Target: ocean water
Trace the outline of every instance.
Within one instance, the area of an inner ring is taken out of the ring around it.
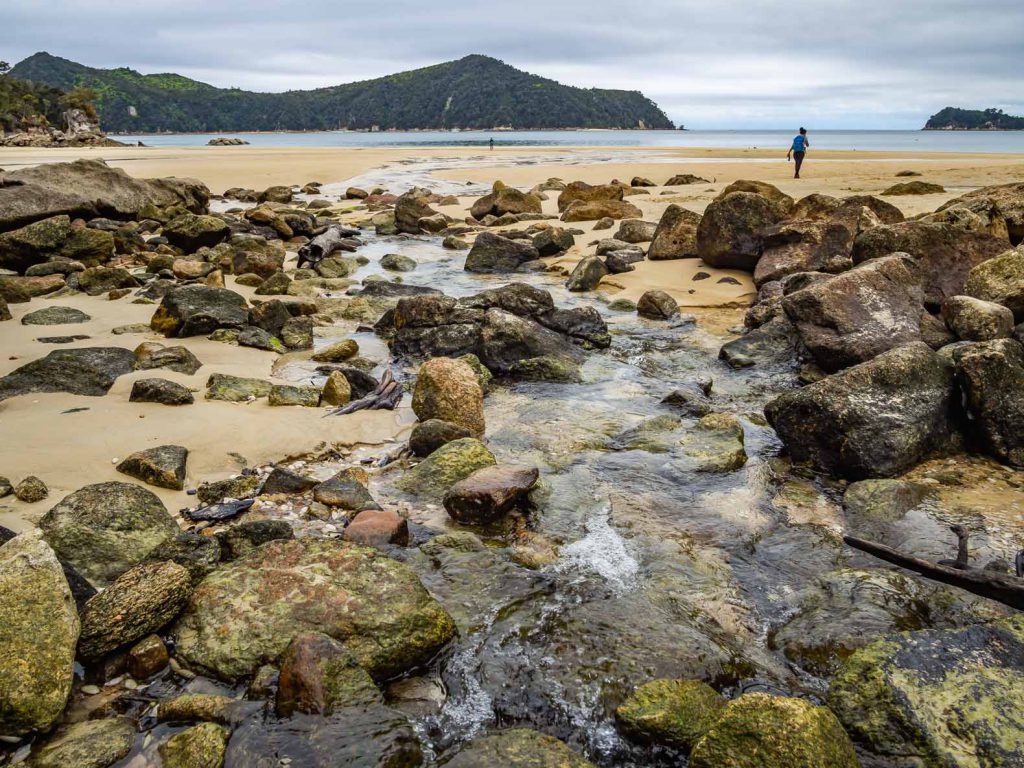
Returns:
[[[376,133],[352,132],[182,134],[117,136],[119,140],[129,142],[141,141],[152,147],[201,147],[214,137],[235,137],[244,139],[257,147],[328,147],[351,148],[387,147],[486,147],[492,137],[498,147],[562,146],[567,147],[647,147],[651,148],[696,147],[734,148],[787,148],[794,131],[769,130],[687,131],[462,131],[384,132]],[[812,149],[871,151],[937,152],[1024,153],[1024,131],[976,132],[848,130],[812,130],[809,135]]]

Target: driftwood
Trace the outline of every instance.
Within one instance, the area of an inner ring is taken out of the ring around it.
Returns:
[[[844,534],[843,539],[847,545],[936,581],[963,589],[977,595],[995,600],[1018,610],[1024,610],[1024,578],[994,571],[970,569],[944,565],[901,553],[885,545]],[[1017,556],[1018,564],[1024,560],[1022,553]],[[961,538],[958,532],[959,541],[964,542],[966,537]]]
[[[394,379],[392,372],[389,368],[383,376],[379,385],[370,393],[364,397],[333,410],[326,414],[326,416],[342,415],[361,410],[371,410],[380,409],[393,410],[401,400],[403,395],[402,388]]]
[[[323,233],[315,237],[298,250],[298,267],[301,268],[305,264],[315,265],[338,250],[354,252],[360,243],[351,239],[360,231],[337,225],[330,227]]]

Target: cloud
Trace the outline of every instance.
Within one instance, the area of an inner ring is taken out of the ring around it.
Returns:
[[[928,115],[947,105],[998,106],[1011,113],[1024,114],[1024,4],[1016,0],[980,0],[970,5],[960,0],[827,0],[790,4],[757,0],[651,0],[630,4],[615,0],[525,0],[499,5],[437,0],[390,0],[386,3],[242,0],[4,0],[0,7],[0,57],[14,62],[40,49],[97,67],[129,66],[145,73],[173,71],[216,85],[267,91],[310,88],[365,79],[478,53],[496,56],[517,67],[574,85],[638,89],[658,102],[673,120],[695,128],[788,127],[802,122],[815,127],[918,128]]]

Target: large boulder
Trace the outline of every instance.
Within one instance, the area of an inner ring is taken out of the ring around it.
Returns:
[[[954,351],[956,378],[963,392],[971,426],[989,453],[1001,461],[1016,467],[1024,467],[1024,346],[1014,339],[1000,339],[966,346]]]
[[[782,298],[782,307],[817,363],[828,373],[866,361],[887,350],[921,340],[921,316],[925,313],[920,275],[914,260],[905,254],[895,254],[863,264],[852,270],[794,292]]]
[[[33,731],[47,731],[63,712],[73,682],[75,650],[80,628],[78,612],[61,565],[39,532],[29,532],[13,538],[0,546],[0,735],[18,737]]]
[[[64,726],[57,730],[50,739],[35,752],[28,764],[33,768],[106,768],[116,764],[130,752],[135,741],[136,729],[132,720],[126,717],[114,717],[82,721]]]
[[[731,194],[738,192],[756,194],[780,206],[784,211],[788,212],[794,207],[794,200],[776,187],[766,182],[754,180],[738,180],[726,186],[716,197],[714,201],[721,201]]]
[[[1012,183],[981,188],[949,201],[940,206],[940,211],[955,207],[966,207],[973,210],[974,204],[981,203],[997,207],[1001,215],[1005,220],[1007,232],[1011,243],[1020,244],[1024,239],[1024,182]]]
[[[23,227],[0,235],[0,268],[11,269],[23,272],[31,266],[54,261],[72,261],[91,267],[105,262],[114,255],[115,239],[111,233],[99,230],[73,227],[69,216],[61,215],[34,222]]]
[[[234,234],[226,244],[230,249],[230,264],[221,266],[228,266],[234,274],[239,275],[250,273],[258,275],[268,281],[280,272],[283,267],[286,254],[281,240],[268,240],[259,236],[247,234]]]
[[[433,196],[430,191],[419,187],[415,187],[397,198],[395,205],[395,223],[398,231],[410,234],[420,234],[423,230],[419,220],[435,216],[439,213],[430,206]]]
[[[372,677],[383,680],[414,668],[430,660],[456,633],[452,618],[427,592],[410,569],[375,550],[332,540],[303,539],[271,542],[209,574],[193,593],[189,606],[172,629],[177,639],[177,656],[190,667],[225,680],[235,680],[278,658],[298,633],[319,631],[343,643]]]
[[[7,231],[38,220],[62,214],[89,219],[101,216],[116,219],[135,219],[147,208],[182,207],[195,213],[205,212],[209,199],[209,190],[201,182],[191,179],[164,178],[160,179],[135,179],[120,169],[108,167],[103,160],[78,160],[70,163],[50,163],[0,174],[0,231]]]
[[[625,243],[634,244],[652,241],[657,231],[659,225],[657,223],[649,222],[638,219],[631,219],[622,221],[615,235],[615,239]]]
[[[517,364],[526,360],[543,357],[564,361],[569,364],[578,364],[584,355],[567,337],[544,327],[532,320],[495,308],[486,311],[480,329],[479,346],[473,350],[483,364],[492,372],[505,374],[513,372]]]
[[[148,490],[136,485],[120,482],[106,482],[84,487],[69,495],[44,515],[39,524],[47,541],[62,559],[97,586],[105,586],[133,566],[146,559],[152,551],[178,533],[179,528],[158,497]]]
[[[574,752],[559,739],[527,729],[511,729],[494,735],[478,738],[467,743],[441,758],[439,765],[448,768],[595,768],[592,764]]]
[[[230,230],[226,222],[217,216],[207,215],[199,215],[188,213],[175,218],[166,224],[162,230],[162,234],[170,244],[179,248],[188,253],[192,253],[203,247],[212,247],[227,239],[230,234]]]
[[[412,410],[421,421],[435,419],[455,424],[467,429],[473,436],[481,437],[485,431],[483,393],[473,368],[465,361],[448,358],[434,358],[424,363],[419,369],[412,399]]]
[[[1004,621],[952,630],[929,630],[889,635],[855,652],[844,664],[830,685],[829,704],[851,735],[885,760],[928,768],[984,768],[1017,765],[1024,752],[1024,713],[1020,706],[1020,693],[1024,688],[1024,621],[1018,616]]]
[[[106,394],[119,376],[130,372],[134,369],[135,357],[132,351],[118,347],[89,347],[85,348],[54,350],[42,358],[23,365],[0,379],[0,401],[10,397],[31,393],[47,393],[64,392],[78,395],[101,396]]]
[[[698,257],[697,240],[697,229],[701,219],[701,215],[674,204],[667,207],[653,234],[647,255],[650,260],[662,260]]]
[[[721,268],[734,268],[753,272],[763,252],[763,230],[785,219],[787,210],[784,206],[760,194],[752,192],[737,191],[716,199],[707,208],[697,227],[697,254],[708,265]]]
[[[1011,337],[1014,327],[1014,316],[1012,311],[1003,305],[964,295],[948,297],[942,304],[941,313],[948,326],[958,338],[964,341],[986,341]]]
[[[972,268],[969,273],[963,290],[964,294],[975,298],[1000,304],[1011,310],[1017,323],[1024,322],[1024,247],[1002,253]]]
[[[790,274],[817,271],[835,273],[844,271],[852,266],[852,250],[857,227],[844,222],[825,219],[789,221],[765,229],[763,233],[763,252],[754,271],[754,281],[759,287],[770,281],[779,280]]]
[[[489,215],[498,217],[508,214],[518,214],[529,213],[540,214],[542,210],[540,197],[532,193],[524,193],[516,189],[508,187],[502,187],[478,199],[471,207],[470,214],[479,221]]]
[[[638,218],[642,216],[642,211],[633,204],[619,200],[603,200],[591,202],[577,201],[567,207],[560,218],[565,222],[574,222],[595,221],[606,218],[616,220]]]
[[[593,186],[583,182],[578,181],[569,183],[561,192],[557,201],[558,209],[561,214],[574,203],[579,201],[587,203],[601,201],[621,201],[623,197],[623,187],[614,184]]]
[[[858,263],[896,252],[909,253],[918,263],[921,271],[926,301],[930,307],[937,309],[945,298],[963,293],[969,272],[975,267],[1006,251],[1006,242],[989,234],[967,231],[950,224],[933,223],[917,221],[907,221],[898,224],[877,226],[860,233],[855,240],[853,251],[853,262]]]
[[[248,324],[248,306],[244,297],[228,289],[199,285],[189,285],[167,292],[150,321],[152,329],[168,337],[182,337],[207,335],[220,328],[239,329]]]
[[[514,240],[488,232],[484,232],[478,235],[465,261],[465,271],[483,273],[494,272],[512,272],[518,270],[523,263],[538,259],[540,254],[530,241]]]
[[[933,452],[947,446],[953,430],[952,411],[955,399],[952,368],[924,344],[919,342],[884,352],[873,359],[798,390],[784,393],[765,406],[765,414],[795,461],[808,461],[824,470],[853,479],[894,476],[902,473]]]

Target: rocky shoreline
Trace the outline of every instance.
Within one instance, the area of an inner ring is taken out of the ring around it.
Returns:
[[[137,179],[92,160],[0,174],[0,335],[6,325],[84,327],[101,302],[121,302],[147,314],[136,345],[92,346],[89,338],[39,336],[32,357],[0,377],[0,407],[58,395],[176,414],[175,420],[217,418],[211,408],[314,415],[341,435],[366,414],[415,421],[387,448],[334,445],[197,482],[190,445],[156,444],[117,459],[118,480],[88,483],[50,499],[46,475],[0,479],[0,495],[47,507],[30,530],[0,532],[0,765],[127,765],[632,766],[1011,766],[1024,755],[1024,621],[1015,610],[846,550],[840,534],[853,533],[934,561],[955,554],[951,523],[972,529],[966,568],[1017,579],[1013,558],[1024,542],[1024,183],[978,189],[910,219],[887,196],[791,197],[761,181],[728,184],[702,213],[668,201],[656,222],[631,201],[708,181],[693,176],[592,185],[551,178],[526,191],[496,183],[489,195],[466,201],[426,190],[348,189],[332,200],[319,183],[212,194],[194,179]],[[729,335],[708,334],[678,306],[679,285],[645,290],[636,301],[615,296],[616,279],[663,264],[693,267],[692,283],[755,284],[758,296]],[[217,349],[254,355],[268,376],[208,364]],[[175,512],[157,494],[190,490],[189,505]]]

